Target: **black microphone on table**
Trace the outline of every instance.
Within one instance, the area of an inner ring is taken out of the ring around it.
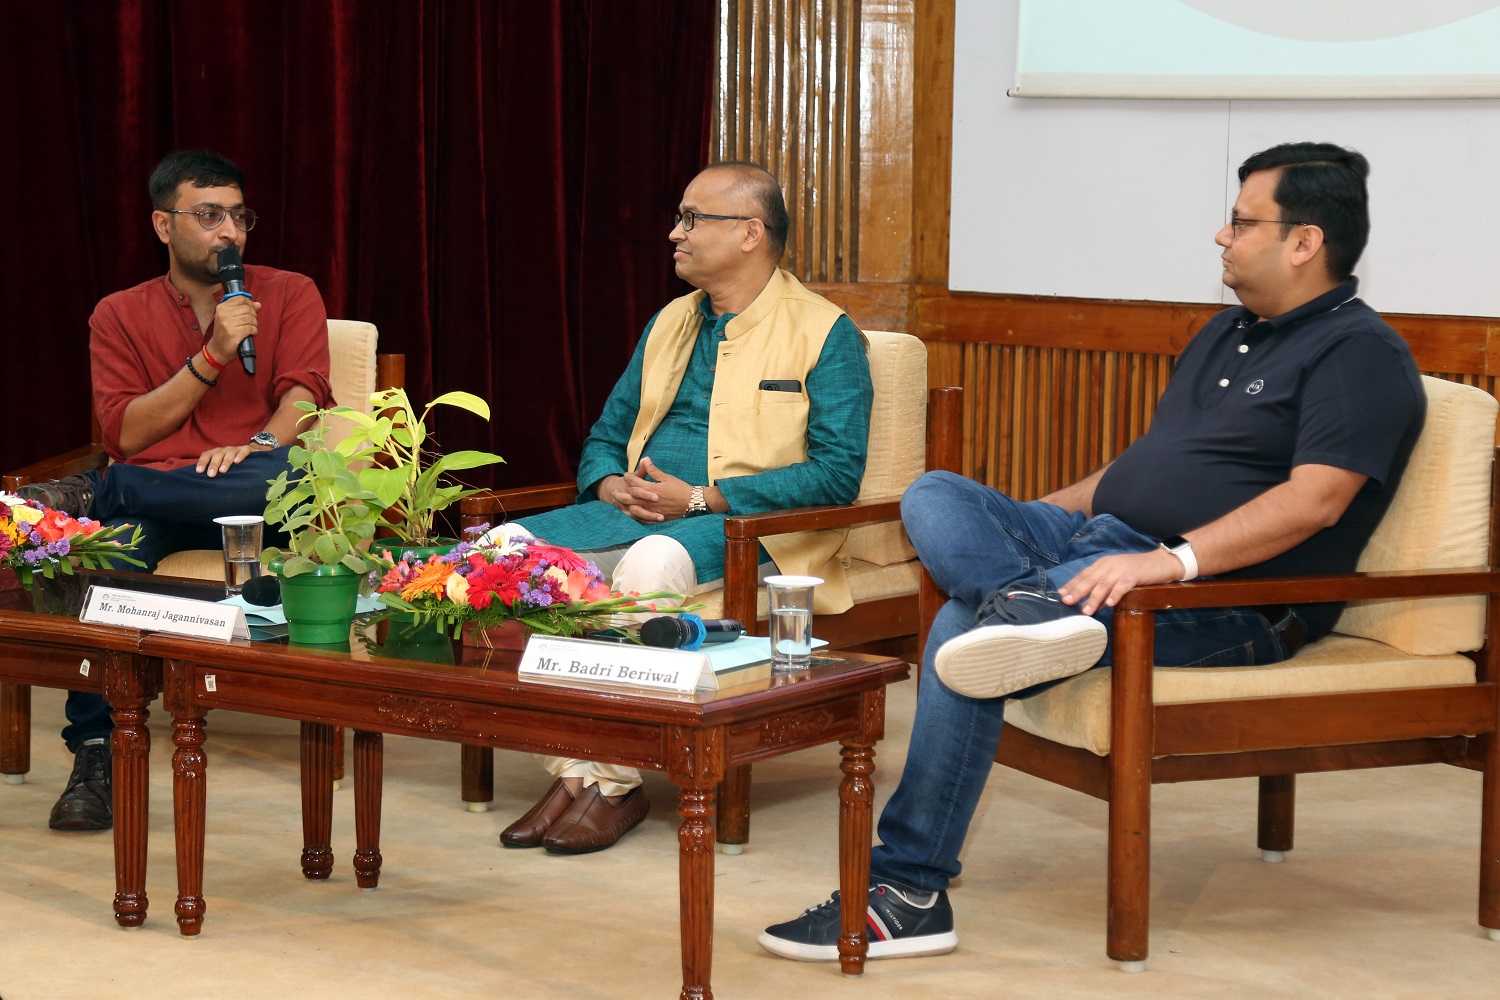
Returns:
[[[261,575],[248,580],[242,587],[241,594],[246,603],[264,607],[271,607],[281,604],[281,599],[279,578],[274,575]]]
[[[239,295],[253,299],[245,286],[245,274],[241,255],[236,245],[230,243],[218,251],[218,275],[224,290],[224,300]],[[255,375],[255,349],[253,336],[247,336],[238,344],[238,356],[246,373],[250,375]]]
[[[684,614],[677,617],[663,616],[647,620],[638,628],[641,644],[658,648],[696,650],[706,643],[732,642],[745,634],[745,626],[740,621],[729,619],[711,619],[705,620],[694,614]]]

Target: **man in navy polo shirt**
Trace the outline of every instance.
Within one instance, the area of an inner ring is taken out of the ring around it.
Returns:
[[[902,499],[903,522],[923,563],[951,599],[937,614],[924,655],[924,676],[903,778],[881,815],[868,897],[871,958],[939,954],[957,946],[946,888],[962,867],[957,858],[999,744],[1005,700],[1107,662],[1112,607],[1134,586],[1190,579],[1351,572],[1398,484],[1425,417],[1425,397],[1411,353],[1402,338],[1359,298],[1352,271],[1368,239],[1367,160],[1357,152],[1325,143],[1295,143],[1264,150],[1244,161],[1231,218],[1214,239],[1223,249],[1223,280],[1243,304],[1215,315],[1183,351],[1147,433],[1101,470],[1040,500],[1024,503],[953,473],[928,473]],[[1154,649],[1160,666],[1211,666],[1277,662],[1332,630],[1340,604],[1157,611]],[[772,953],[799,960],[836,960],[840,918],[836,897],[762,933],[760,943]]]

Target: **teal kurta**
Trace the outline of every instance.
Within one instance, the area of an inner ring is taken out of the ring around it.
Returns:
[[[863,339],[850,319],[843,315],[832,325],[816,366],[808,373],[804,388],[809,398],[806,462],[716,481],[733,514],[745,514],[797,506],[851,502],[857,496],[865,465],[870,413],[873,394]],[[606,476],[628,472],[626,447],[639,410],[644,349],[656,320],[653,316],[624,373],[612,391],[583,448],[578,472],[579,502],[575,506],[523,519],[519,523],[548,542],[586,551],[625,545],[651,534],[665,534],[678,540],[691,554],[699,583],[724,576],[723,514],[714,514],[645,525],[595,497],[595,486]],[[644,452],[662,471],[696,485],[708,483],[708,409],[719,342],[732,315],[712,316],[706,296],[699,306],[704,315],[689,365],[669,412],[650,437]]]

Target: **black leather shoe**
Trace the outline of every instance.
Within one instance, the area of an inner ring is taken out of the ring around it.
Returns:
[[[106,743],[82,745],[76,752],[74,766],[66,788],[50,812],[49,827],[54,830],[65,831],[105,830],[112,828],[112,769],[110,749]]]

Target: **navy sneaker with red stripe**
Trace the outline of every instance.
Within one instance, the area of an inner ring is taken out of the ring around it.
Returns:
[[[944,954],[957,948],[952,911],[945,892],[924,892],[886,880],[872,877],[868,897],[866,923],[869,940],[868,957],[872,959]],[[793,920],[768,927],[759,937],[759,943],[772,954],[799,961],[835,961],[839,959],[837,943],[840,932],[839,892],[835,891],[830,899],[811,908]]]

